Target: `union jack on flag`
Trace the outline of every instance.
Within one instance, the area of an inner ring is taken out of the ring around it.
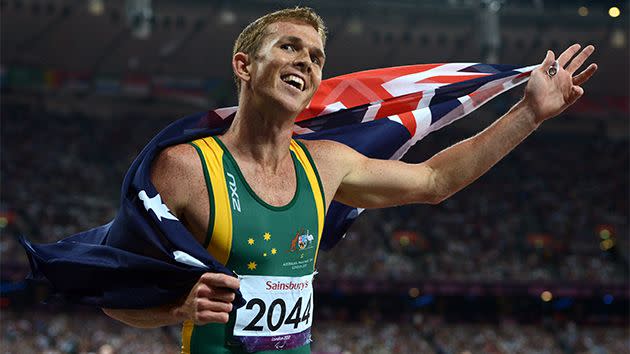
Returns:
[[[238,107],[229,107],[196,114],[176,121],[163,130],[143,149],[126,174],[121,191],[121,204],[116,218],[108,224],[68,237],[53,244],[35,245],[24,238],[20,240],[28,254],[32,270],[32,278],[49,284],[57,295],[68,301],[110,308],[147,308],[171,302],[185,294],[203,273],[209,271],[233,274],[203,248],[177,218],[169,216],[150,180],[150,166],[155,157],[164,147],[188,142],[201,137],[220,134],[229,126]],[[398,159],[414,144],[428,134],[465,116],[499,94],[527,80],[535,66],[521,67],[472,63],[448,63],[404,66],[366,71],[340,76],[322,81],[308,108],[299,115],[294,126],[294,137],[304,139],[326,139],[341,142],[371,158]],[[333,201],[327,213],[320,247],[328,250],[338,242],[361,210]],[[238,292],[236,305],[244,305],[242,297]]]
[[[339,76],[322,81],[308,108],[301,113],[296,120],[294,132],[301,139],[328,139],[342,142],[369,157],[385,159],[399,159],[418,141],[427,135],[465,116],[498,95],[526,81],[535,66],[523,67],[474,63],[446,63],[442,64],[421,64],[365,71]],[[333,201],[327,214],[324,235],[320,244],[323,249],[330,249],[337,243],[356,217],[362,211]],[[216,111],[224,118],[235,112],[237,107]]]

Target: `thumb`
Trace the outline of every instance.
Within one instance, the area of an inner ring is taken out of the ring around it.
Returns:
[[[583,95],[584,91],[580,86],[572,86],[569,101],[569,105],[573,104],[575,102]]]

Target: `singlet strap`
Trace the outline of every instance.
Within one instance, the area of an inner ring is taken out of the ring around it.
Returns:
[[[182,329],[182,343],[181,354],[191,354],[191,345],[192,333],[194,329],[194,322],[188,320],[183,322]]]
[[[325,220],[325,198],[323,186],[315,165],[311,156],[304,144],[292,138],[290,148],[294,153],[303,167],[312,190],[317,211],[318,229],[317,245],[316,249],[315,260],[317,260],[317,254],[318,252]]]
[[[224,265],[227,264],[231,249],[232,241],[232,216],[223,163],[223,150],[212,137],[207,137],[196,140],[191,143],[197,150],[201,158],[204,170],[204,174],[208,188],[210,204],[210,215],[206,240],[204,246],[212,256]]]

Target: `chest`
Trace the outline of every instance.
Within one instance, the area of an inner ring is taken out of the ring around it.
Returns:
[[[203,162],[206,192],[196,192],[199,200],[191,204],[197,206],[204,204],[208,207],[197,208],[195,213],[191,213],[196,229],[206,231],[197,233],[205,248],[220,262],[240,275],[251,275],[300,276],[312,273],[323,226],[324,206],[319,179],[308,155],[297,143],[292,143],[288,163],[276,170],[284,172],[270,174],[235,158],[217,139],[207,138],[195,142]]]
[[[290,157],[278,173],[274,173],[262,171],[258,166],[242,162],[237,159],[234,160],[239,164],[242,176],[253,193],[266,203],[277,207],[285,205],[291,201],[295,194],[297,185],[296,172]]]
[[[309,274],[313,271],[320,228],[315,200],[311,186],[303,169],[297,162],[284,170],[290,173],[269,175],[245,164],[236,164],[236,159],[228,160],[224,163],[227,187],[229,191],[230,215],[230,227],[213,230],[212,239],[230,238],[232,242],[225,242],[225,248],[210,248],[213,253],[225,254],[227,261],[226,265],[240,275],[247,274],[251,275],[264,274],[269,275],[296,276]],[[216,217],[214,222],[221,222]]]

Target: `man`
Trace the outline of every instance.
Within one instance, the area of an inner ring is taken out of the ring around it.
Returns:
[[[523,99],[483,132],[446,149],[420,165],[396,161],[369,159],[345,145],[330,141],[293,141],[292,136],[294,120],[309,103],[321,81],[324,62],[325,27],[320,17],[307,8],[295,8],[266,15],[249,25],[236,41],[231,61],[239,92],[239,107],[231,127],[221,136],[205,138],[164,149],[152,165],[152,181],[166,205],[212,255],[239,275],[238,279],[223,274],[205,273],[181,302],[147,310],[103,310],[112,317],[136,327],[154,327],[184,322],[182,351],[194,353],[218,353],[282,351],[289,353],[309,353],[313,279],[318,242],[321,235],[325,212],[333,199],[354,207],[377,208],[413,203],[437,204],[478,178],[546,120],[559,114],[584,93],[580,85],[588,80],[598,67],[593,63],[578,75],[572,76],[595,49],[591,46],[572,45],[554,61],[554,54],[549,50],[540,68],[533,71]],[[234,289],[240,289],[248,302],[245,307],[233,311]],[[284,246],[270,248],[271,242]]]

